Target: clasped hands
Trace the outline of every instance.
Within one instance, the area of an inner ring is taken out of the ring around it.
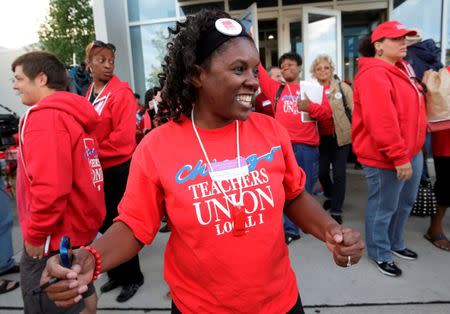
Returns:
[[[87,286],[92,280],[95,268],[95,257],[88,251],[83,249],[73,250],[73,265],[71,269],[65,268],[59,264],[59,255],[52,256],[47,262],[47,264],[42,274],[40,284],[42,285],[49,281],[53,277],[64,279],[50,286],[44,290],[48,296],[57,306],[62,308],[69,307],[79,302],[82,298],[82,294],[88,290]]]

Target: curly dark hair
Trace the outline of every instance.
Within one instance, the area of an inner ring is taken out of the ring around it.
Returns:
[[[376,53],[376,51],[374,45],[371,41],[371,39],[370,35],[366,36],[361,40],[361,41],[358,46],[358,51],[362,56],[367,57],[374,57]]]
[[[298,66],[301,66],[303,62],[301,56],[298,54],[294,52],[287,52],[289,53],[285,53],[279,58],[278,65],[280,68],[281,66],[281,64],[286,60],[291,60],[296,62]]]
[[[204,9],[196,14],[188,17],[182,22],[176,22],[175,28],[169,28],[169,41],[167,45],[167,54],[162,65],[162,72],[158,75],[160,84],[162,91],[161,93],[162,101],[159,105],[158,115],[168,118],[169,117],[178,122],[181,114],[189,116],[192,109],[192,105],[195,100],[195,88],[192,83],[192,79],[197,73],[196,63],[197,51],[197,47],[199,40],[205,33],[205,32],[213,27],[216,20],[220,18],[231,18],[227,12]],[[211,56],[205,59],[201,65],[208,68]]]
[[[155,86],[149,89],[145,92],[144,102],[144,106],[148,106],[149,102],[157,95],[158,91],[160,91],[160,88]]]

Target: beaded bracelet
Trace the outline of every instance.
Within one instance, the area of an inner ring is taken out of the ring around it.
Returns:
[[[90,246],[81,246],[81,249],[83,249],[87,250],[94,255],[95,259],[95,270],[93,274],[92,281],[94,281],[99,277],[101,270],[101,266],[102,264],[100,254],[95,249]]]

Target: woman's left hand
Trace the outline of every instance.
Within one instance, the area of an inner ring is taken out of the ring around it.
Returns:
[[[349,267],[354,264],[358,263],[362,256],[365,246],[363,241],[359,232],[348,227],[341,226],[336,224],[333,224],[328,228],[325,241],[328,248],[333,253],[333,257],[336,264],[342,267]]]

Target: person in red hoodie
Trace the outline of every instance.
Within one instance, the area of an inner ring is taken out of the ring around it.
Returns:
[[[69,236],[73,246],[77,247],[91,243],[97,234],[105,215],[103,175],[98,156],[98,145],[92,133],[100,119],[92,107],[83,97],[64,91],[67,85],[65,66],[54,55],[47,52],[36,51],[27,53],[17,58],[12,64],[15,79],[13,88],[19,93],[22,103],[30,107],[21,120],[19,128],[19,146],[17,180],[17,205],[21,230],[24,242],[24,250],[20,264],[22,293],[25,313],[79,313],[86,304],[85,313],[95,313],[96,307],[95,288],[91,285],[86,293],[84,302],[63,312],[43,294],[33,295],[32,291],[39,287],[40,278],[49,255],[58,253],[61,236]]]
[[[365,217],[367,252],[370,258],[375,261],[378,268],[383,274],[396,277],[402,274],[401,270],[393,261],[393,254],[403,259],[412,260],[417,259],[417,254],[407,247],[403,237],[404,228],[416,197],[421,176],[423,159],[421,149],[425,140],[426,121],[424,95],[422,87],[417,81],[412,67],[403,59],[406,55],[407,49],[405,36],[417,34],[397,21],[381,23],[373,32],[370,38],[366,38],[360,45],[360,51],[363,56],[359,60],[359,70],[355,78],[354,91],[354,107],[352,123],[352,143],[359,162],[363,165],[368,184],[368,199]]]
[[[86,97],[92,104],[101,119],[95,130],[95,135],[99,143],[99,158],[104,171],[105,185],[106,218],[100,231],[105,232],[112,224],[113,220],[118,214],[117,207],[125,191],[130,165],[131,157],[136,146],[136,101],[132,91],[127,83],[120,81],[118,77],[114,75],[115,59],[115,45],[97,40],[90,43],[86,48],[86,58],[87,64],[93,78],[93,82],[87,92]],[[120,302],[124,302],[133,297],[144,281],[140,267],[138,254],[127,262],[113,269],[108,272],[109,280],[99,289],[103,292],[108,292],[122,285],[122,289],[116,300]]]
[[[319,153],[318,154],[319,138],[319,134],[317,125],[317,121],[322,121],[332,118],[332,112],[327,97],[323,97],[322,104],[313,103],[306,100],[300,100],[300,75],[302,68],[302,59],[298,54],[290,52],[282,55],[279,60],[279,64],[285,81],[284,86],[278,100],[275,100],[279,91],[281,83],[272,79],[260,63],[258,70],[258,77],[261,90],[268,99],[274,104],[276,103],[275,114],[275,119],[281,123],[288,131],[296,158],[299,165],[306,173],[306,190],[312,194],[318,175]],[[299,228],[286,217],[284,217],[284,227],[286,243],[289,243],[300,238]]]
[[[450,251],[450,242],[445,235],[442,224],[447,207],[450,207],[450,195],[448,191],[450,184],[450,129],[446,129],[440,131],[432,132],[432,148],[436,175],[435,190],[438,206],[436,215],[432,216],[430,225],[424,237],[437,247],[446,251]],[[450,66],[446,69],[450,71]]]
[[[224,12],[203,10],[170,29],[171,41],[163,71],[159,76],[163,86],[160,110],[168,112],[172,120],[146,135],[133,156],[126,193],[119,206],[119,216],[111,228],[88,248],[74,251],[74,261],[81,267],[70,272],[56,264],[57,256],[48,264],[44,281],[50,276],[61,278],[77,278],[71,288],[66,279],[45,290],[62,306],[73,304],[92,278],[97,265],[101,264],[101,272],[134,255],[146,244],[150,244],[159,230],[161,217],[166,213],[171,231],[164,258],[164,277],[169,286],[173,301],[171,313],[293,313],[303,313],[296,277],[290,264],[288,247],[284,242],[282,218],[283,211],[296,223],[328,245],[336,264],[345,267],[357,262],[362,255],[363,243],[358,232],[338,225],[304,189],[305,176],[295,159],[288,133],[277,121],[265,115],[252,112],[252,96],[258,88],[256,73],[260,60],[255,44],[240,24]]]

